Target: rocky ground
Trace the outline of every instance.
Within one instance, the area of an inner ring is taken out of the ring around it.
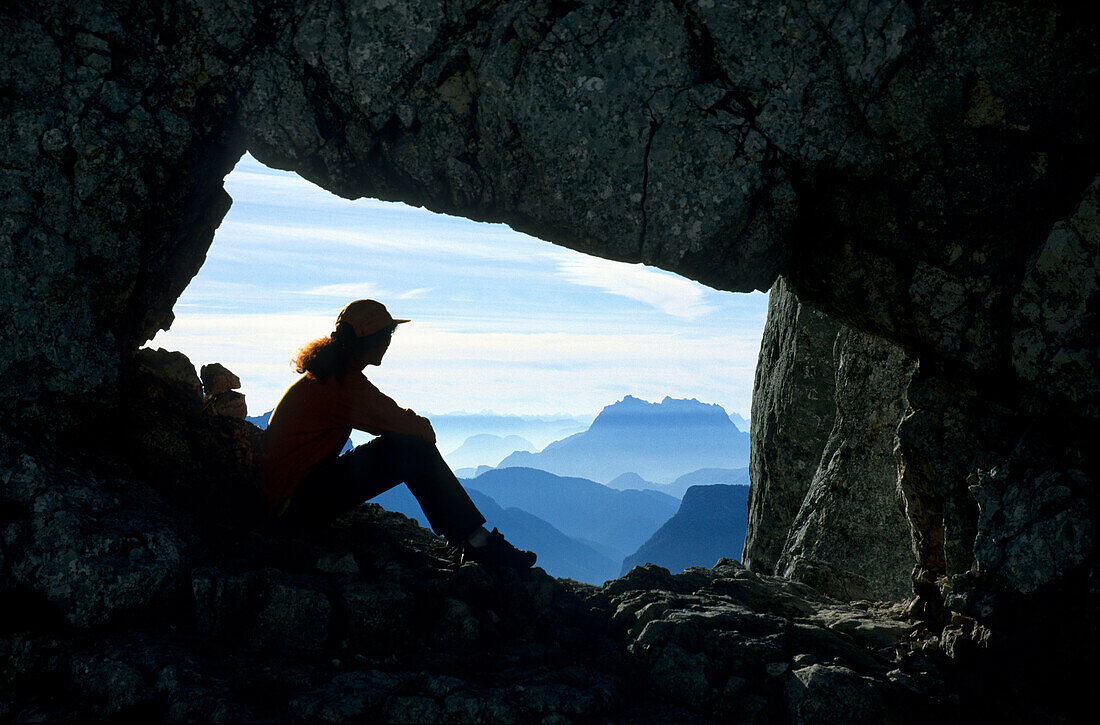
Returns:
[[[0,718],[15,720],[321,721],[478,722],[631,722],[916,721],[954,710],[949,657],[900,618],[901,604],[841,603],[798,583],[750,572],[731,559],[676,575],[656,566],[640,567],[600,588],[550,577],[538,568],[522,575],[494,573],[475,563],[459,563],[444,541],[411,520],[370,503],[322,531],[276,531],[209,515],[218,505],[188,511],[168,502],[152,487],[121,477],[102,464],[94,475],[77,463],[65,467],[22,452],[3,471],[3,598],[12,604],[0,643]]]

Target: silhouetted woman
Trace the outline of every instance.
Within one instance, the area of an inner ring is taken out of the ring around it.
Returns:
[[[369,365],[380,365],[396,328],[409,320],[394,319],[380,302],[359,299],[347,305],[338,316],[335,331],[328,337],[313,341],[298,352],[297,371],[303,375],[289,387],[273,411],[267,429],[267,452],[262,469],[262,490],[269,507],[280,520],[296,525],[323,525],[352,508],[404,481],[420,504],[433,530],[462,548],[463,556],[490,565],[525,569],[535,564],[534,553],[515,549],[496,530],[486,531],[483,517],[442,458],[435,445],[436,435],[428,419],[400,406],[376,388],[362,372]],[[341,454],[353,428],[378,436],[374,440]]]

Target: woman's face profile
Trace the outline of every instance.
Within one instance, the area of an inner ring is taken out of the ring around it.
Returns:
[[[370,365],[380,365],[391,342],[394,330],[390,329],[389,334],[384,334],[363,349],[360,354],[361,370]]]

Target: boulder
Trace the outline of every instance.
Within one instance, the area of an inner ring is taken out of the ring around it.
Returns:
[[[76,630],[94,629],[113,623],[155,618],[184,606],[180,600],[193,541],[184,517],[146,487],[133,488],[125,481],[95,475],[75,467],[46,462],[24,453],[1,469],[3,504],[9,508],[3,547],[3,589],[13,598],[31,597],[40,604],[35,616],[46,619],[61,618]]]
[[[233,391],[227,391],[206,397],[203,410],[210,414],[228,417],[244,421],[247,416],[247,406],[244,394]]]
[[[749,526],[743,561],[751,570],[797,578],[839,598],[902,599],[911,593],[910,574],[915,562],[902,498],[898,490],[897,429],[906,408],[905,392],[915,364],[900,348],[882,339],[855,331],[801,304],[781,279],[770,293],[769,309],[754,388]]]
[[[240,378],[219,363],[213,363],[202,366],[199,374],[202,385],[204,400],[203,406],[206,413],[245,420],[247,416],[247,407],[244,395],[236,391],[241,385]]]

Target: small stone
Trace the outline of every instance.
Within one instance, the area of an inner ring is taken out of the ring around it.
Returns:
[[[212,415],[219,415],[244,420],[247,416],[247,409],[246,396],[238,392],[231,390],[210,396],[205,399],[203,407],[204,411]]]
[[[778,676],[786,672],[790,668],[790,663],[784,662],[773,662],[765,664],[765,670],[768,675],[772,677]]]
[[[300,652],[311,652],[323,649],[328,637],[330,616],[332,608],[327,596],[322,592],[289,583],[274,582],[266,594],[266,604],[257,617],[252,633],[252,642],[258,646],[278,650],[288,650]]]
[[[379,583],[355,582],[342,587],[340,592],[347,610],[353,646],[364,651],[377,652],[389,652],[396,645],[405,641],[408,636],[407,605],[409,594],[394,583]]]
[[[558,713],[550,713],[543,717],[541,721],[542,725],[571,725],[572,721],[567,717]]]
[[[743,678],[735,676],[730,676],[723,689],[723,696],[727,698],[735,698],[743,692],[748,684],[747,680]]]
[[[208,397],[240,388],[241,384],[240,378],[219,363],[211,363],[202,366],[199,373],[204,395]]]
[[[57,154],[65,150],[68,146],[68,142],[64,132],[56,128],[51,128],[44,133],[41,139],[41,146],[44,152],[52,154]]]
[[[77,47],[89,50],[105,53],[109,52],[110,46],[106,40],[90,33],[85,32],[75,33],[74,39]]]

